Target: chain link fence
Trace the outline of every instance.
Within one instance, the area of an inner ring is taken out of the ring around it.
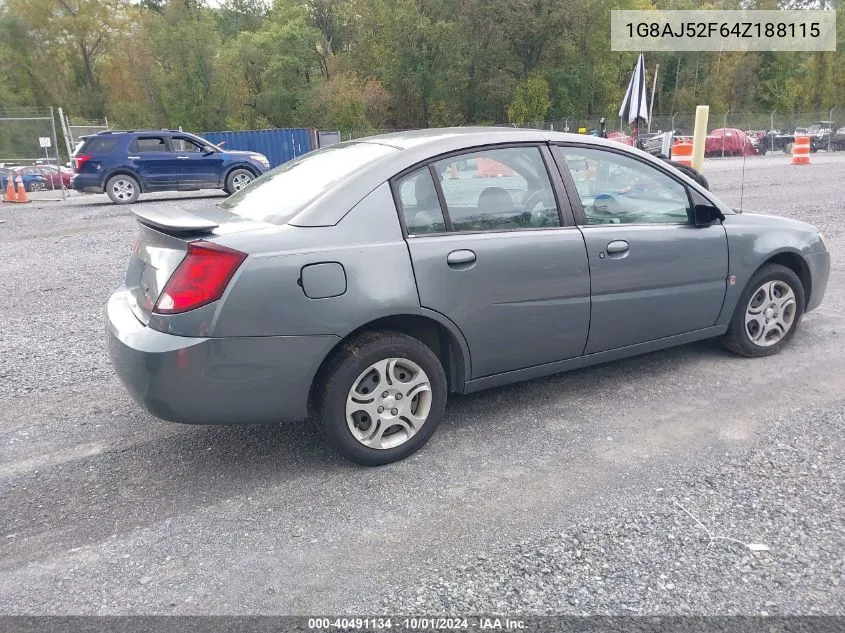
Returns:
[[[809,134],[813,140],[813,151],[823,150],[834,151],[845,150],[845,107],[825,111],[801,113],[779,112],[762,113],[749,112],[737,113],[710,111],[708,121],[708,133],[724,128],[737,129],[749,136],[759,154],[780,151],[789,153],[796,133]],[[574,115],[554,120],[531,122],[520,124],[500,124],[499,127],[517,127],[586,134],[596,134],[600,128],[601,115]],[[695,112],[680,112],[669,115],[654,115],[650,125],[641,127],[640,134],[655,134],[673,131],[675,136],[692,136],[695,120]],[[620,133],[626,135],[632,134],[632,126],[612,115],[605,117],[605,128],[608,134]],[[397,129],[342,131],[340,136],[343,141],[384,133],[405,131]],[[711,155],[717,156],[726,153],[717,151]]]
[[[111,129],[108,119],[98,120],[88,120],[69,116],[59,108],[59,114],[63,133],[65,137],[66,150],[69,158],[84,138],[102,131],[107,131]]]
[[[65,197],[70,175],[62,163],[56,128],[55,112],[52,107],[0,108],[0,184],[5,189],[9,180],[17,180],[18,175],[26,189],[31,192],[48,191],[61,192],[61,198]]]

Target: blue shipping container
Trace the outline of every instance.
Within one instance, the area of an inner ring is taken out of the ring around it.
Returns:
[[[266,155],[272,168],[312,150],[312,137],[311,130],[304,128],[284,128],[259,130],[207,132],[200,135],[212,143],[219,144],[225,142],[222,149],[254,151]]]

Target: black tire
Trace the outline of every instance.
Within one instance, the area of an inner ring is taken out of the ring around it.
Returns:
[[[430,348],[413,337],[393,331],[375,331],[365,333],[354,339],[341,345],[315,381],[310,402],[310,416],[327,444],[344,457],[358,464],[369,466],[378,466],[404,459],[420,449],[434,433],[442,418],[447,398],[447,381],[442,365]],[[402,358],[410,360],[421,368],[429,379],[432,399],[428,416],[417,432],[403,443],[393,448],[379,449],[367,447],[355,438],[347,425],[346,412],[347,397],[361,374],[374,363],[387,358]]]
[[[805,309],[805,292],[800,279],[795,272],[784,266],[777,264],[766,264],[757,271],[751,278],[739,299],[727,332],[722,339],[722,343],[728,350],[747,357],[763,357],[778,353],[783,346],[787,344],[798,328]],[[753,295],[765,282],[779,280],[789,285],[795,296],[795,311],[792,324],[787,332],[779,341],[768,347],[764,347],[753,343],[746,329],[745,320],[746,310]]]
[[[29,192],[46,191],[46,184],[42,181],[36,180],[32,180],[29,184],[27,188]]]
[[[232,194],[256,178],[255,174],[248,169],[242,168],[235,168],[226,176],[224,190],[228,194]],[[235,182],[246,178],[249,178],[244,184],[238,184]]]
[[[113,203],[122,205],[136,202],[140,194],[140,185],[137,179],[130,175],[126,174],[116,174],[108,179],[106,184],[105,191]]]

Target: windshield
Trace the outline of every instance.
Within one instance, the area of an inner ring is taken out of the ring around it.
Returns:
[[[346,142],[311,152],[277,167],[258,178],[226,199],[220,207],[244,218],[281,224],[287,221],[311,202],[329,190],[338,182],[371,163],[398,150],[389,146],[372,143]]]

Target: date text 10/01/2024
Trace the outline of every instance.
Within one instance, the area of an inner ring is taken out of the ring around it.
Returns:
[[[516,619],[493,617],[456,618],[433,617],[404,617],[400,618],[379,617],[375,618],[308,618],[308,628],[316,630],[387,630],[396,629],[402,631],[437,630],[525,630],[525,621]]]

